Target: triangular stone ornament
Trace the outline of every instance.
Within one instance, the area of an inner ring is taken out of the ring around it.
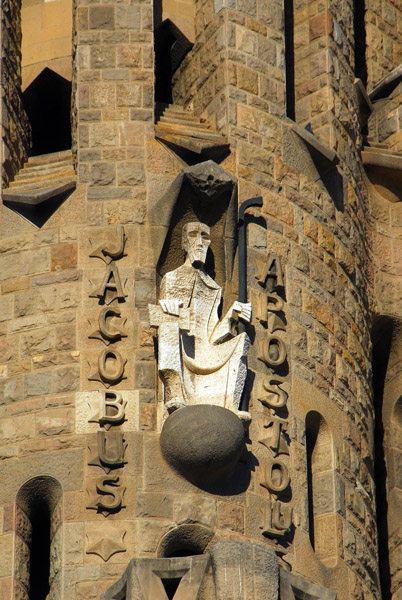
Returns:
[[[206,568],[208,561],[208,556],[192,557],[192,563],[186,567],[179,566],[175,568],[171,567],[168,571],[150,563],[145,563],[143,569],[139,570],[137,574],[142,590],[144,600],[169,600],[162,579],[176,579],[180,578],[180,582],[174,595],[172,600],[196,600]]]
[[[135,559],[131,561],[122,576],[104,595],[104,600],[114,600],[118,598],[126,600],[198,600],[201,587],[210,559],[209,554],[177,558],[157,559]]]
[[[89,533],[86,534],[87,546],[86,554],[94,554],[99,556],[106,563],[115,553],[126,552],[126,548],[124,544],[124,540],[126,533],[125,529],[123,532],[109,530],[105,536],[103,528],[101,532]]]

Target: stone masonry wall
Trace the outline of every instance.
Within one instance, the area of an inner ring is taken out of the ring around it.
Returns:
[[[338,600],[379,599],[373,471],[373,401],[370,334],[374,315],[395,311],[401,276],[399,265],[401,220],[399,208],[377,200],[363,174],[358,152],[361,142],[353,90],[352,5],[301,5],[295,14],[296,72],[310,71],[306,87],[298,80],[299,124],[312,122],[315,135],[337,152],[339,164],[321,172],[285,117],[285,72],[282,4],[260,0],[199,0],[195,5],[196,44],[174,76],[174,101],[210,118],[230,142],[230,153],[219,165],[237,179],[238,203],[261,195],[264,205],[248,214],[248,297],[254,305],[249,362],[251,423],[247,445],[248,452],[228,490],[203,491],[175,473],[162,458],[159,441],[163,413],[153,333],[149,325],[147,305],[157,300],[156,274],[160,228],[149,226],[148,216],[183,169],[183,159],[154,138],[153,111],[154,68],[151,0],[103,2],[77,0],[74,10],[74,147],[78,188],[39,230],[3,205],[0,209],[0,471],[0,597],[11,600],[16,577],[14,566],[25,552],[14,498],[29,477],[52,476],[62,485],[60,540],[52,556],[52,572],[59,572],[53,593],[57,600],[96,600],[121,575],[131,558],[162,556],[171,539],[183,539],[195,524],[205,537],[205,549],[225,539],[258,542],[276,550],[281,565],[319,585],[336,590]],[[314,549],[311,543],[306,461],[306,418],[318,412],[328,426],[333,462],[318,469],[321,482],[314,506],[316,527]],[[125,419],[107,429],[99,416],[100,398],[124,405]],[[120,450],[122,460],[108,473],[97,459],[102,442]],[[282,363],[266,348],[273,336],[286,353]],[[121,333],[110,341],[101,334],[102,317]],[[121,503],[114,512],[104,509],[104,488]],[[283,282],[269,264],[273,256],[283,272]],[[275,398],[285,398],[283,412],[275,410]],[[280,433],[275,447],[273,429]]]
[[[359,145],[360,132],[357,117],[357,106],[353,87],[354,77],[353,3],[346,2],[341,5],[305,2],[297,4],[294,14],[295,27],[294,32],[295,60],[295,89],[296,121],[304,126],[309,122],[313,131],[323,143],[341,153],[349,165],[357,159],[347,156],[351,149],[347,146]]]
[[[186,105],[191,104],[197,114],[205,113],[208,118],[215,122],[218,130],[228,131],[227,125],[236,125],[237,115],[237,104],[253,104],[265,113],[283,115],[284,109],[284,68],[283,55],[282,8],[277,4],[268,5],[251,2],[242,5],[242,10],[235,11],[236,3],[231,3],[229,10],[227,3],[213,3],[206,1],[196,3],[196,28],[198,33],[195,46],[185,59],[175,75],[173,92],[176,103]],[[211,68],[211,55],[214,61]]]
[[[303,572],[307,562],[321,583],[336,587],[335,580],[343,571],[349,584],[339,593],[349,597],[375,597],[378,581],[376,562],[374,507],[364,508],[365,498],[375,499],[373,481],[364,459],[372,456],[372,416],[370,380],[370,313],[366,274],[370,272],[365,236],[367,204],[367,196],[357,160],[360,135],[354,104],[352,50],[352,9],[350,5],[343,6],[342,12],[332,5],[328,11],[314,13],[314,6],[306,7],[307,31],[297,37],[299,22],[295,13],[296,40],[310,40],[309,52],[317,69],[317,94],[323,93],[327,100],[315,113],[306,113],[305,122],[313,120],[313,131],[331,148],[335,148],[341,159],[339,173],[344,176],[340,196],[331,197],[323,182],[286,165],[280,157],[283,132],[278,118],[284,111],[284,86],[278,82],[270,86],[265,97],[255,57],[261,44],[273,46],[273,37],[279,45],[273,56],[280,56],[283,51],[283,37],[275,37],[271,28],[266,29],[263,14],[253,21],[248,12],[253,3],[243,9],[222,11],[234,33],[228,36],[228,43],[236,48],[222,65],[228,85],[228,133],[233,154],[222,164],[238,177],[239,203],[250,197],[262,195],[268,232],[265,250],[281,255],[286,271],[286,315],[290,328],[284,338],[290,345],[292,386],[289,401],[291,418],[292,504],[295,508],[297,546],[308,529],[308,517],[305,507],[305,450],[303,438],[304,422],[308,409],[321,412],[329,424],[334,438],[336,461],[335,486],[322,491],[324,504],[333,508],[333,515],[318,541],[318,546],[334,541],[334,552],[338,557],[337,567],[324,577],[317,560],[303,541],[305,560],[289,549],[286,558],[298,572]],[[197,43],[176,77],[177,98],[186,102],[183,90],[191,89],[189,98],[199,98],[195,91],[205,73],[202,69],[198,80]],[[254,345],[249,366],[258,375],[254,385],[252,439],[257,439],[265,417],[258,399],[258,391],[264,371]],[[222,106],[223,91],[210,87],[206,96],[201,93],[198,102],[208,102],[207,114],[215,115],[216,106]],[[264,490],[256,486],[253,503],[264,503]],[[306,85],[306,106],[312,106],[315,92]],[[303,74],[303,60],[296,54],[296,73]],[[270,6],[270,25],[280,29],[282,20],[274,21]],[[210,32],[219,27],[217,18],[208,25]],[[326,119],[319,116],[324,105],[328,111]],[[258,235],[256,251],[261,250],[261,239]],[[269,74],[275,73],[274,65],[270,61]],[[360,494],[353,493],[357,485],[364,491]],[[309,394],[313,400],[306,407],[306,398]],[[247,63],[247,51],[254,57]],[[186,78],[191,66],[191,82]],[[254,36],[248,29],[253,22]],[[263,465],[263,454],[257,453]],[[323,80],[328,87],[323,91]]]
[[[368,83],[367,83],[369,91],[388,73],[401,64],[402,60],[402,50],[400,42],[400,38],[402,31],[402,10],[400,4],[391,0],[383,0],[379,3],[374,0],[369,0],[366,4],[366,34]]]
[[[5,186],[12,180],[27,158],[30,144],[30,126],[22,105],[21,90],[21,39],[20,0],[6,0],[1,7],[0,40],[1,46],[1,121],[2,150],[1,150],[3,169],[1,180]]]

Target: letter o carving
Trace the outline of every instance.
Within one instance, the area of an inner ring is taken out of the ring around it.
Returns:
[[[101,378],[104,381],[111,384],[117,383],[122,378],[124,371],[125,362],[119,352],[116,350],[105,349],[99,356],[98,361],[98,367]],[[115,363],[115,368],[112,372],[107,367],[106,362],[108,358],[114,359]]]
[[[266,364],[271,367],[277,367],[281,365],[286,360],[287,352],[286,345],[284,341],[279,337],[275,335],[268,335],[263,345],[263,357]],[[276,345],[278,350],[277,351],[277,356],[272,356],[270,350],[272,345]]]
[[[265,481],[261,484],[265,487],[271,492],[277,494],[284,491],[288,487],[290,480],[288,469],[285,464],[278,460],[269,460],[265,467],[264,473],[265,477]],[[275,482],[273,478],[273,474],[274,470],[280,471],[280,478],[279,482]]]

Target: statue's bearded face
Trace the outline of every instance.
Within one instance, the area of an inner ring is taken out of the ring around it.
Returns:
[[[185,225],[183,229],[183,248],[187,254],[188,258],[193,265],[199,264],[204,265],[206,260],[207,251],[210,244],[210,229],[207,225],[197,222],[193,222]]]

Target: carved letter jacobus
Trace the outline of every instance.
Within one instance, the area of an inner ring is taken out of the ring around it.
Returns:
[[[89,296],[98,299],[100,304],[106,304],[100,310],[98,317],[98,328],[89,335],[89,339],[98,339],[108,347],[100,352],[95,370],[89,377],[89,381],[98,381],[108,389],[127,377],[124,372],[126,361],[117,348],[117,343],[127,335],[124,329],[125,321],[117,304],[124,302],[126,297],[116,261],[125,255],[124,251],[126,239],[123,226],[118,226],[115,239],[99,246],[89,256],[99,258],[106,263],[102,282]],[[107,432],[111,427],[121,425],[125,420],[125,402],[119,392],[100,390],[101,398],[98,408],[89,420],[97,423],[107,431],[98,431],[96,447],[90,449],[89,465],[102,468],[106,474],[115,469],[122,468],[125,463],[124,456],[127,445],[124,440],[123,434],[119,432]],[[121,486],[118,475],[98,478],[95,492],[91,491],[92,498],[87,508],[96,510],[105,516],[122,508],[125,488]]]
[[[249,413],[238,410],[247,371],[246,358],[250,342],[246,333],[237,334],[234,328],[239,321],[249,324],[251,317],[251,305],[235,301],[222,319],[217,318],[222,295],[221,287],[205,272],[204,266],[210,241],[210,231],[207,225],[197,222],[191,222],[184,225],[182,243],[186,256],[184,264],[173,271],[166,273],[162,280],[159,305],[149,305],[151,325],[158,329],[158,372],[164,388],[165,405],[169,413],[185,405],[204,404],[218,405],[233,411],[246,420],[250,419]]]

